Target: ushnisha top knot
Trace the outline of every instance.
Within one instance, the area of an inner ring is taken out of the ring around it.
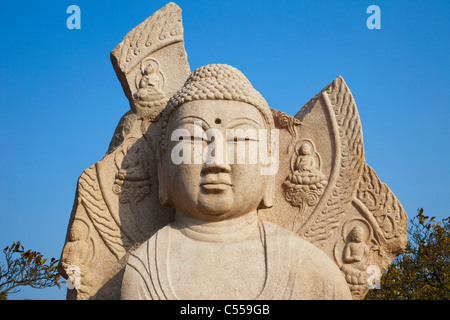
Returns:
[[[273,128],[273,117],[270,109],[266,101],[258,91],[254,89],[250,82],[241,71],[231,66],[224,64],[210,64],[201,67],[192,72],[181,89],[172,96],[168,102],[165,113],[169,116],[175,108],[189,101],[202,100],[229,100],[238,101],[250,104],[256,107],[262,114],[269,128]]]
[[[168,103],[167,108],[169,110],[189,101],[202,100],[230,100],[244,102],[255,106],[263,115],[269,126],[272,127],[273,121],[272,115],[268,104],[259,92],[255,90],[249,81],[240,70],[225,64],[210,64],[197,69],[189,76],[184,85],[179,91],[172,96]]]

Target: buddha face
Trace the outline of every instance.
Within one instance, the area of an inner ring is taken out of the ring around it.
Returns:
[[[300,149],[300,154],[303,155],[307,155],[311,154],[311,150],[312,152],[310,145],[305,143],[305,144],[302,145]]]
[[[162,155],[159,169],[160,181],[160,196],[167,197],[170,205],[174,208],[201,220],[216,221],[234,218],[257,209],[262,201],[269,203],[271,199],[273,176],[261,175],[262,164],[251,160],[250,153],[246,151],[245,161],[237,161],[235,154],[230,154],[230,150],[236,152],[240,148],[235,145],[241,142],[249,151],[251,143],[258,144],[259,136],[239,135],[239,132],[260,132],[259,129],[267,129],[264,119],[256,107],[239,101],[210,100],[189,101],[178,107],[170,119],[167,129],[167,151]],[[181,162],[174,160],[174,156],[179,155],[181,149],[185,152],[191,150],[190,161]],[[195,152],[202,151],[202,156],[195,158]],[[216,133],[212,139],[211,132]]]
[[[361,228],[357,227],[355,227],[351,232],[351,239],[355,242],[362,242],[363,238],[363,230]]]

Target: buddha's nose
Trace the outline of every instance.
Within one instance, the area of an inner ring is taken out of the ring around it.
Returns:
[[[204,174],[211,173],[229,173],[231,172],[231,168],[229,164],[225,162],[219,161],[215,158],[213,158],[206,162],[205,163],[202,170]]]

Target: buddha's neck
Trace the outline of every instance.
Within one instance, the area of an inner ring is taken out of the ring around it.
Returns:
[[[196,240],[208,242],[237,242],[248,238],[253,235],[258,235],[258,218],[257,211],[255,210],[239,217],[232,219],[221,221],[206,221],[195,218],[183,212],[177,210],[175,217],[175,226],[187,237]]]

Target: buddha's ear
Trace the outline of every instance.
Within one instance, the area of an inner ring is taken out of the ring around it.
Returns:
[[[273,206],[274,192],[275,179],[275,175],[267,175],[265,181],[265,185],[263,197],[260,206],[260,208],[270,208]]]
[[[158,177],[158,194],[160,203],[162,206],[166,206],[171,207],[171,203],[168,190],[168,186],[169,182],[167,177],[165,176],[164,172],[167,172],[167,170],[164,170],[164,167],[162,163],[163,162],[161,159],[161,155],[158,155],[157,167]]]
[[[159,183],[159,200],[161,205],[170,207],[170,201],[168,193],[164,183]]]

